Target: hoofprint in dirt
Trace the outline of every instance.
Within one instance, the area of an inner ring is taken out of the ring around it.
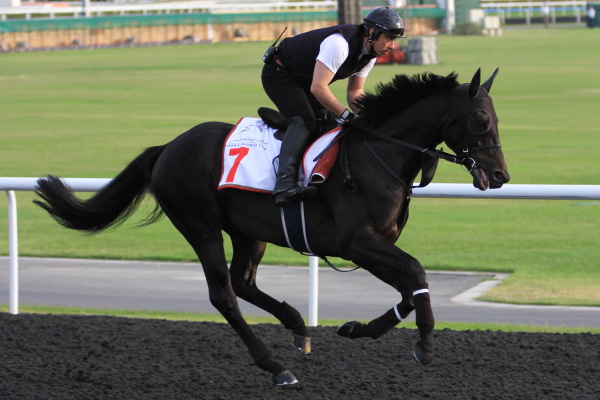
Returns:
[[[23,399],[179,399],[455,399],[600,399],[600,336],[588,334],[511,333],[487,331],[436,331],[438,357],[430,367],[420,366],[411,356],[414,331],[396,328],[380,339],[349,339],[338,336],[335,327],[310,328],[314,352],[306,356],[292,348],[288,332],[280,325],[261,324],[254,327],[275,356],[291,368],[301,381],[300,386],[283,388],[272,386],[266,372],[250,367],[251,358],[241,341],[227,324],[104,317],[10,314],[0,314],[0,398],[4,400]]]

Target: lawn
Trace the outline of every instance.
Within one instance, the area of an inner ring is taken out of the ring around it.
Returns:
[[[52,174],[68,177],[113,177],[145,147],[164,143],[198,123],[214,120],[234,122],[241,116],[255,116],[257,107],[271,104],[260,85],[261,58],[267,43],[226,43],[209,45],[0,54],[0,129],[1,151],[0,176],[36,177]],[[480,66],[486,79],[497,66],[501,70],[491,91],[500,121],[501,138],[513,184],[599,184],[600,127],[600,56],[589,49],[600,48],[600,36],[584,28],[557,29],[509,30],[502,37],[438,36],[438,65],[428,66],[408,65],[376,66],[368,81],[368,90],[399,73],[413,74],[428,71],[445,75],[455,70],[465,83]],[[510,279],[484,296],[490,300],[537,304],[600,305],[600,250],[599,244],[600,202],[557,201],[436,199],[415,198],[411,205],[411,218],[397,245],[418,258],[427,269],[497,271],[512,272]],[[18,192],[20,256],[81,257],[131,259],[195,260],[192,250],[166,219],[152,226],[133,230],[133,222],[112,232],[90,237],[61,228],[31,204],[32,193]],[[306,265],[307,259],[287,249],[270,246],[263,262],[270,264]],[[441,163],[434,182],[470,183],[471,178],[455,165]],[[0,226],[7,226],[6,199],[0,196]],[[8,254],[7,229],[0,230],[0,254]],[[343,97],[344,85],[336,82],[332,89]],[[345,266],[346,261],[337,259],[336,264]]]

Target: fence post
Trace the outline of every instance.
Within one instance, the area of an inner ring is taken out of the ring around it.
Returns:
[[[308,326],[314,327],[318,325],[318,258],[315,256],[309,256],[309,294],[308,305],[309,303],[308,312]]]
[[[17,222],[17,212],[16,197],[14,191],[8,190],[6,193],[8,201],[8,218],[9,240],[9,314],[18,314],[18,245]]]

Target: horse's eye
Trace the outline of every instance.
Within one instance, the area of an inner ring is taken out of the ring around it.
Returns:
[[[482,109],[480,109],[473,112],[469,118],[468,124],[468,128],[471,133],[479,135],[487,133],[491,127],[491,117],[489,113]]]

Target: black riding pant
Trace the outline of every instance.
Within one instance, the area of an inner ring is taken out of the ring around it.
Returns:
[[[311,133],[313,138],[318,135],[319,129],[316,115],[323,107],[310,92],[309,90],[304,88],[290,72],[285,68],[272,61],[264,65],[261,78],[264,90],[272,101],[288,122],[295,116],[299,116],[303,119],[306,126]]]

